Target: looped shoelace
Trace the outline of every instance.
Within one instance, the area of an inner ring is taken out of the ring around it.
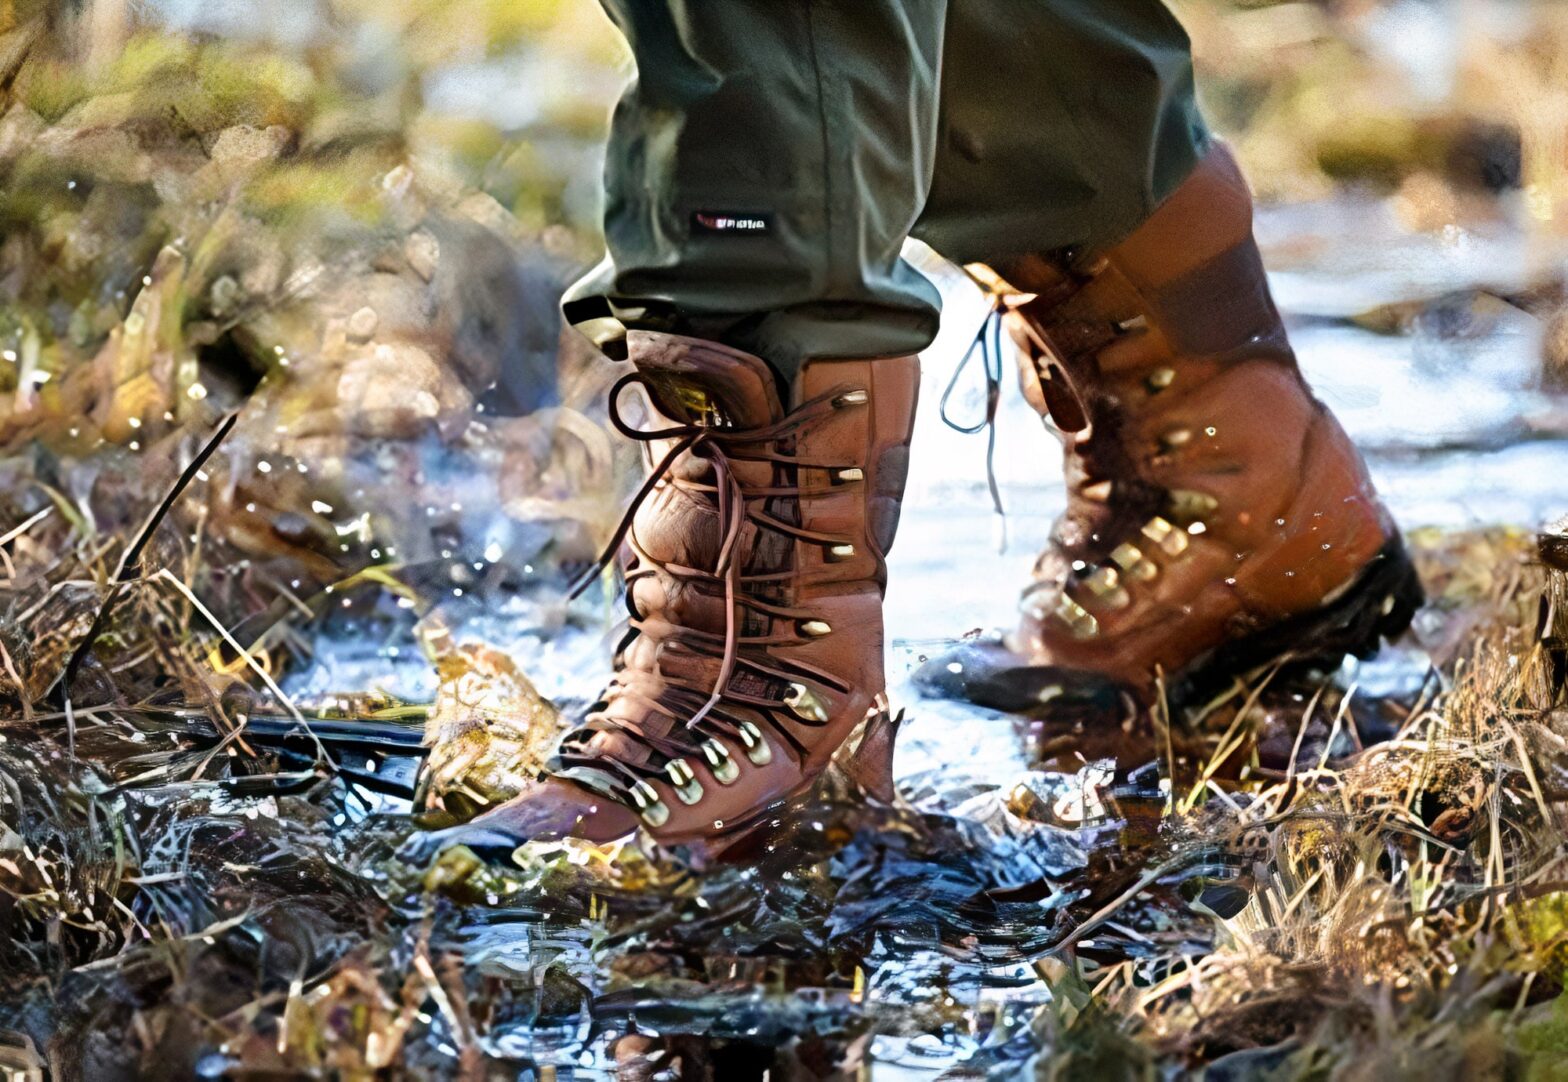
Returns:
[[[787,682],[808,679],[846,693],[850,687],[827,671],[797,660],[771,665],[741,653],[742,646],[765,646],[797,641],[792,636],[740,637],[737,610],[742,607],[784,619],[807,620],[809,612],[768,603],[743,592],[743,582],[781,582],[795,574],[792,570],[743,576],[737,550],[746,521],[814,544],[833,545],[847,539],[800,528],[748,507],[748,500],[801,495],[805,490],[797,485],[746,488],[735,476],[731,462],[768,462],[808,469],[839,469],[846,465],[818,463],[770,450],[745,452],[744,448],[772,445],[829,414],[841,389],[811,399],[773,424],[746,429],[686,424],[655,430],[636,429],[624,421],[619,405],[621,393],[633,383],[647,384],[639,372],[621,376],[609,393],[609,419],[620,434],[636,442],[674,441],[640,486],[602,553],[574,584],[568,596],[576,598],[608,567],[631,533],[641,504],[666,480],[689,489],[713,493],[722,530],[715,567],[712,571],[669,564],[650,557],[631,539],[640,561],[650,565],[627,577],[628,592],[637,579],[662,571],[677,578],[723,584],[726,612],[722,644],[713,633],[682,627],[666,633],[672,644],[699,656],[717,657],[720,666],[711,687],[705,690],[660,673],[657,693],[638,688],[637,672],[617,672],[611,693],[632,698],[640,707],[660,713],[676,723],[672,736],[688,734],[704,724],[716,723],[732,737],[742,721],[718,710],[723,701],[759,709],[772,721],[772,711],[786,705],[779,701],[741,694],[728,687],[738,665]],[[659,754],[672,758],[690,751],[679,738],[657,736],[600,711],[588,716],[589,728],[597,721],[624,733]],[[713,470],[713,485],[669,478],[674,463],[687,453],[700,454]],[[631,784],[641,779],[637,770],[610,756],[596,756],[591,765],[609,766]],[[775,721],[781,736],[801,753],[805,749]],[[630,627],[641,634],[642,622],[634,611]],[[818,724],[792,714],[799,724]]]
[[[995,471],[995,458],[1003,356],[1002,329],[1002,294],[988,290],[989,308],[967,350],[956,366],[940,400],[939,417],[948,427],[964,435],[973,435],[985,431],[987,435],[986,464],[987,485],[1002,534],[1001,545],[1006,548],[1006,516]],[[954,421],[949,412],[949,404],[962,376],[978,352],[981,359],[986,391],[986,401],[984,413],[980,420],[970,425],[964,425]]]

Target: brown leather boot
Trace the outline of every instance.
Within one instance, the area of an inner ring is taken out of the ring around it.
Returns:
[[[704,340],[632,330],[627,344],[634,369],[612,393],[612,418],[623,434],[648,445],[651,471],[622,528],[630,628],[616,655],[616,676],[583,726],[563,739],[547,776],[519,797],[444,840],[515,845],[521,838],[574,835],[607,842],[642,826],[660,843],[677,844],[732,834],[814,780],[884,691],[882,606],[887,554],[896,530],[918,390],[917,358],[809,361],[786,393],[774,369],[756,357]],[[617,396],[632,382],[644,387],[656,411],[645,429],[633,429],[621,419]]]
[[[1161,687],[1173,701],[1280,658],[1328,659],[1376,651],[1380,636],[1402,632],[1422,600],[1419,584],[1354,446],[1302,379],[1271,297],[1253,235],[1251,197],[1230,153],[1217,146],[1188,181],[1127,240],[1103,254],[1055,253],[995,268],[1012,290],[1005,319],[1019,348],[1024,395],[1064,433],[1068,505],[1022,597],[1020,627],[1000,645],[963,650],[916,675],[926,688],[1010,710],[1028,709],[1072,690],[1121,687],[1145,702]]]

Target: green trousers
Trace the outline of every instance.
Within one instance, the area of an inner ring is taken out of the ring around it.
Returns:
[[[899,255],[911,235],[957,262],[999,262],[1026,252],[1112,244],[1135,228],[1191,171],[1208,138],[1194,101],[1189,39],[1161,0],[601,0],[633,50],[638,72],[614,111],[606,165],[605,260],[567,293],[566,316],[610,349],[627,325],[716,338],[769,359],[787,375],[806,357],[891,357],[919,351],[933,339],[939,315],[939,293]]]

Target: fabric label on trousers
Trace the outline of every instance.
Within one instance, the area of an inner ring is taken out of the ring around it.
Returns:
[[[771,234],[773,226],[773,217],[771,213],[726,211],[697,211],[692,214],[692,227],[694,232],[706,234],[736,236],[757,236]]]

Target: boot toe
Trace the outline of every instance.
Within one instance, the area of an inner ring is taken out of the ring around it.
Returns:
[[[468,823],[415,835],[402,845],[397,854],[403,862],[418,866],[427,865],[444,851],[457,846],[466,846],[483,859],[506,859],[524,842],[575,837],[597,843],[611,842],[635,832],[639,821],[629,809],[553,777],[532,783],[515,798]]]

